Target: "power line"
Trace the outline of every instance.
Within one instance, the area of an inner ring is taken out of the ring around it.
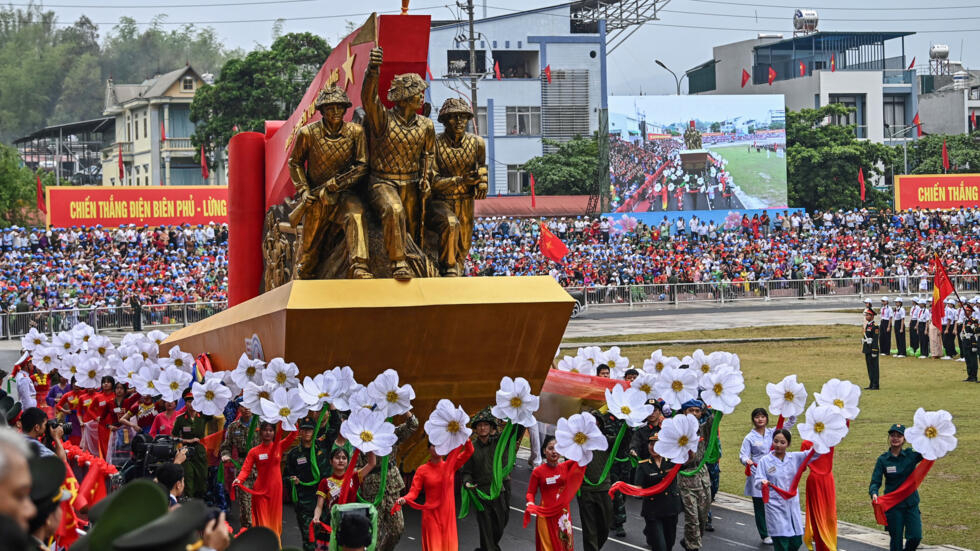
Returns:
[[[718,17],[753,19],[784,20],[789,19],[785,16],[762,16],[738,14],[732,14],[710,13],[675,10],[664,9],[659,12],[688,15]],[[838,22],[864,22],[868,23],[885,22],[900,22],[909,23],[909,18],[893,19],[845,18],[828,18],[820,17],[821,22],[833,21]],[[937,18],[921,18],[917,17],[914,21],[956,21],[968,19],[980,19],[980,15],[976,16],[968,16]]]
[[[248,19],[236,20],[184,21],[168,21],[163,19],[152,21],[144,21],[134,22],[135,25],[205,25],[224,24],[257,23],[284,21],[299,21],[333,19],[368,16],[372,13],[385,14],[398,14],[401,10],[392,10],[384,12],[368,12],[314,16],[309,16],[286,18],[281,17],[273,18]],[[420,10],[435,9],[445,7],[447,5],[438,5],[414,8]],[[112,22],[92,22],[96,25],[117,25],[121,21],[114,21]],[[56,25],[71,26],[75,23],[61,22],[57,22]],[[297,1],[313,1],[311,0],[294,0]],[[228,4],[231,5],[242,5],[240,4]]]
[[[151,8],[155,9],[162,8],[202,8],[235,6],[303,3],[313,2],[317,0],[262,0],[258,1],[233,2],[208,4],[156,4],[134,5],[105,5],[83,4],[46,4],[42,6],[35,4],[7,4],[8,6],[21,7],[58,8],[106,9],[147,9]]]
[[[832,7],[820,6],[820,10],[862,11],[897,11],[930,10],[959,9],[975,9],[980,8],[980,5],[944,6],[895,7],[890,6],[884,7],[867,8],[859,7]],[[777,8],[798,9],[797,5],[783,5],[763,4],[747,2],[740,2],[721,0],[689,0],[689,1],[702,3],[728,5],[743,7],[754,7]]]

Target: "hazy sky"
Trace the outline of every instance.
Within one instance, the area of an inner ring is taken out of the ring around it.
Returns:
[[[678,74],[711,58],[712,46],[752,38],[760,32],[781,32],[791,37],[794,8],[814,7],[783,0],[672,0],[660,11],[660,20],[643,26],[609,57],[609,93],[621,95],[674,93],[674,78],[652,61],[659,58]],[[359,25],[371,11],[397,12],[401,0],[360,0],[355,2],[330,0],[145,0],[140,7],[118,0],[55,0],[42,3],[44,8],[56,11],[62,24],[71,23],[84,13],[99,24],[103,36],[121,15],[130,15],[140,22],[148,22],[161,13],[169,24],[190,23],[214,27],[229,47],[253,48],[257,44],[270,45],[274,20],[282,17],[284,32],[310,31],[325,37],[332,44],[345,34],[348,20]],[[942,43],[950,45],[950,59],[961,60],[969,67],[980,68],[980,0],[935,0],[936,6],[921,0],[833,0],[830,7],[818,7],[821,31],[910,31],[918,33],[906,39],[907,60],[917,56],[917,67],[927,67],[929,44]],[[437,19],[454,19],[463,15],[453,2],[442,0],[411,0],[412,12],[430,14]],[[486,0],[487,14],[491,16],[560,3],[546,0]],[[900,43],[896,41],[896,47],[886,52],[887,56],[900,55]],[[482,15],[484,0],[477,0],[477,16]],[[11,0],[15,7],[24,7],[27,0]]]

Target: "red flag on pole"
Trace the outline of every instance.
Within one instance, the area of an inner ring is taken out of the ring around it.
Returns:
[[[916,59],[914,56],[907,70],[913,70],[915,65]]]
[[[866,191],[864,174],[863,173],[863,166],[859,170],[858,181],[860,185],[860,197],[862,202],[865,201]]]
[[[530,178],[529,179],[530,183],[531,203],[531,207],[534,208],[536,207],[535,183],[535,181],[533,174],[529,174]]]
[[[558,263],[562,263],[562,260],[568,252],[567,246],[556,236],[548,229],[544,222],[540,222],[540,236],[539,243],[542,254],[547,258]]]
[[[941,330],[942,328],[942,319],[945,313],[944,302],[947,296],[954,293],[954,288],[949,278],[945,268],[937,253],[933,260],[935,269],[934,280],[932,314],[931,323]]]
[[[768,84],[771,86],[776,78],[777,75],[775,70],[770,66],[768,70]]]
[[[972,130],[977,130],[976,111],[972,111],[970,117],[971,122]]]
[[[747,84],[751,77],[751,76],[748,72],[748,71],[743,68],[742,72],[741,81],[741,87],[744,88],[746,84]]]
[[[430,66],[427,63],[426,67],[426,71],[429,81],[434,80],[433,74],[432,74]]]
[[[800,61],[799,63],[799,67],[800,77],[804,77],[806,73],[806,67],[804,63],[805,62]]]
[[[162,143],[166,141],[166,136],[165,125],[163,121],[161,120],[160,124],[160,128],[161,142]]]
[[[201,150],[201,161],[202,177],[206,182],[209,177],[209,173],[206,156],[205,155],[203,144],[202,143]]]
[[[544,71],[546,78],[548,84],[551,84],[552,80],[552,75],[550,67],[550,64],[545,67]]]
[[[945,136],[943,140],[942,151],[942,160],[944,171],[949,171],[950,163],[946,141]]]
[[[836,66],[835,55],[836,54],[832,53],[830,61],[830,64],[831,72],[835,72],[836,70]]]
[[[502,80],[502,77],[499,65],[499,61],[495,61],[494,66],[494,70],[495,78],[498,80]]]
[[[37,208],[43,213],[47,214],[47,211],[45,202],[43,189],[39,173],[37,176],[36,193]]]
[[[119,143],[118,148],[118,169],[120,184],[121,186],[124,182],[124,169],[123,158],[122,145],[123,144]]]
[[[917,131],[917,137],[921,137],[923,134],[923,130],[922,132],[920,117],[917,111],[914,117],[913,116],[912,124],[916,127]]]

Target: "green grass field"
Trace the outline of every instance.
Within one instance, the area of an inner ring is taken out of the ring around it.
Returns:
[[[757,152],[753,149],[751,153],[747,152],[746,144],[721,147],[713,146],[711,150],[723,156],[728,162],[728,169],[737,185],[746,193],[761,200],[765,205],[787,205],[787,190],[786,159],[770,152],[768,159],[764,151]]]
[[[887,430],[892,423],[912,424],[914,411],[920,406],[928,410],[945,409],[953,415],[959,441],[957,449],[936,463],[920,489],[925,544],[952,544],[974,549],[980,541],[980,524],[977,520],[977,506],[980,489],[974,460],[980,452],[980,420],[974,408],[980,403],[980,384],[964,383],[965,363],[952,361],[886,358],[881,359],[881,391],[862,393],[859,417],[852,423],[850,433],[836,450],[835,467],[839,520],[876,527],[868,495],[868,486],[876,458],[887,449]],[[825,381],[835,377],[866,386],[867,378],[857,327],[840,325],[752,328],[715,331],[697,331],[623,337],[622,340],[656,339],[661,340],[757,336],[825,336],[821,340],[787,343],[757,343],[704,346],[705,351],[723,350],[739,354],[746,383],[741,405],[721,422],[722,455],[721,491],[742,495],[745,474],[737,456],[742,439],[750,428],[749,414],[754,407],[769,407],[764,385],[795,373],[807,387],[809,405]],[[639,368],[655,347],[622,347],[622,352]],[[664,347],[664,353],[681,357],[690,354],[697,346]],[[799,446],[799,433],[793,430],[794,446]]]

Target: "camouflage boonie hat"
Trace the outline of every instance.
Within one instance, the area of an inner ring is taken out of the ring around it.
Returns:
[[[478,423],[482,422],[486,422],[491,424],[492,426],[496,426],[498,419],[491,414],[491,408],[487,406],[476,414],[471,420],[470,426],[475,427]]]
[[[392,80],[387,95],[388,101],[395,102],[409,98],[423,92],[428,86],[421,76],[415,73],[405,73],[407,74],[396,75]]]
[[[449,115],[456,114],[464,114],[471,118],[473,117],[473,113],[468,104],[462,98],[448,98],[443,104],[439,112],[437,120],[441,123],[445,124]]]
[[[322,107],[333,104],[339,104],[343,105],[345,109],[349,108],[353,105],[344,90],[334,85],[333,85],[328,88],[321,90],[317,96],[314,105],[315,109],[319,110]]]

